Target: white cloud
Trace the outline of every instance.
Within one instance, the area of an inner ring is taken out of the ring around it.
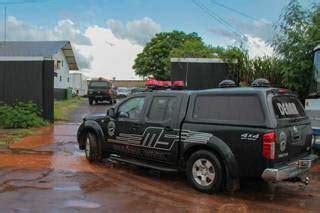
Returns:
[[[45,40],[69,40],[73,42],[73,43],[85,45],[90,45],[90,40],[81,32],[79,28],[75,23],[68,19],[63,20],[59,21],[53,29],[49,29],[28,24],[19,20],[12,16],[9,16],[7,23],[7,36],[8,40],[20,40],[24,41]],[[1,29],[0,32],[3,34],[3,29]]]
[[[67,37],[69,41],[70,39],[73,43],[85,45],[89,45],[91,44],[89,39],[85,36],[75,24],[75,23],[68,19],[64,20],[59,21],[57,25],[55,26],[53,31],[52,32],[52,36],[57,39],[57,38],[63,40]]]
[[[246,22],[230,17],[232,18],[228,18],[235,28],[234,32],[221,27],[209,27],[208,32],[216,35],[221,39],[222,37],[222,44],[218,44],[223,46],[227,43],[235,45],[239,45],[240,44],[245,46],[248,49],[250,58],[265,56],[270,56],[274,54],[274,49],[267,43],[272,39],[273,33],[272,23],[264,19]]]
[[[151,19],[147,17],[144,17],[143,19],[130,21],[125,25],[120,21],[112,19],[107,20],[107,26],[112,32],[115,36],[121,39],[127,39],[135,44],[144,45],[157,33],[161,31],[161,29],[160,25],[155,22]]]
[[[247,41],[245,44],[246,45],[249,52],[249,56],[252,58],[266,56],[272,56],[274,53],[274,49],[265,41],[262,38],[250,36],[251,35],[246,35]]]
[[[76,46],[84,54],[92,55],[91,68],[87,75],[91,77],[106,77],[110,79],[114,77],[117,79],[138,79],[133,70],[132,67],[137,54],[142,51],[143,47],[139,45],[133,43],[126,39],[121,39],[115,36],[110,29],[104,28],[97,26],[92,26],[86,30],[85,34],[90,40],[92,44],[91,46]]]
[[[75,47],[78,45],[90,45],[90,39],[83,34],[75,23],[68,19],[59,21],[56,26],[53,27],[53,29],[49,29],[28,24],[19,20],[12,16],[9,16],[7,23],[7,40],[12,41],[39,41],[54,40],[52,41],[59,40],[70,40],[74,48],[75,55],[78,60],[77,61],[80,68],[90,68],[90,56],[86,57],[79,52]],[[0,35],[3,35],[3,28],[0,28]]]

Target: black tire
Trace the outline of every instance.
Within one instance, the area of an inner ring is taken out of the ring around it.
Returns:
[[[222,190],[223,182],[224,177],[222,164],[215,154],[209,151],[205,150],[199,150],[191,155],[188,160],[187,163],[186,173],[188,181],[194,188],[202,192],[209,193],[213,193]],[[199,174],[199,176],[196,175]]]
[[[92,163],[101,161],[102,155],[101,156],[101,151],[99,148],[99,146],[96,135],[90,132],[88,132],[85,138],[85,152],[87,160]]]
[[[93,104],[93,100],[91,99],[89,99],[89,105],[92,105]]]
[[[95,100],[95,104],[98,105],[99,101],[97,100]]]

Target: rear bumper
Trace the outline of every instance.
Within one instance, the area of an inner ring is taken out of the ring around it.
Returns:
[[[113,98],[109,95],[89,95],[88,98],[94,100],[102,100],[100,101],[105,100],[110,100]]]
[[[280,181],[292,178],[297,177],[304,174],[306,172],[311,168],[312,164],[318,157],[317,155],[311,154],[309,155],[293,162],[288,163],[287,165],[275,168],[269,168],[265,169],[262,175],[262,179],[266,181],[271,181],[273,182]]]

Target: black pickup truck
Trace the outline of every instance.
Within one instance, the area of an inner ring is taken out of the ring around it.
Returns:
[[[271,182],[293,179],[301,176],[310,169],[312,163],[318,157],[312,153],[312,131],[309,120],[298,98],[287,90],[274,88],[262,88],[248,87],[246,88],[224,88],[196,91],[157,91],[141,93],[131,96],[115,106],[107,110],[107,114],[97,115],[90,115],[85,117],[78,131],[78,141],[80,149],[85,151],[87,159],[91,162],[99,161],[104,158],[110,158],[118,161],[169,172],[185,172],[188,180],[196,189],[208,193],[223,190],[234,190],[239,188],[239,179],[246,177],[258,177]]]

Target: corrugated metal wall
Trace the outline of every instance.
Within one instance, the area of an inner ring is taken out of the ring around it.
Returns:
[[[53,61],[0,61],[0,101],[5,103],[10,104],[20,101],[26,102],[31,101],[35,103],[42,108],[43,112],[43,118],[49,121],[53,121]]]
[[[223,80],[227,79],[231,79],[237,81],[236,77],[232,76],[229,71],[227,63],[203,63],[181,62],[171,62],[171,81],[184,81],[187,89],[196,90],[202,89],[217,88],[219,83]]]

